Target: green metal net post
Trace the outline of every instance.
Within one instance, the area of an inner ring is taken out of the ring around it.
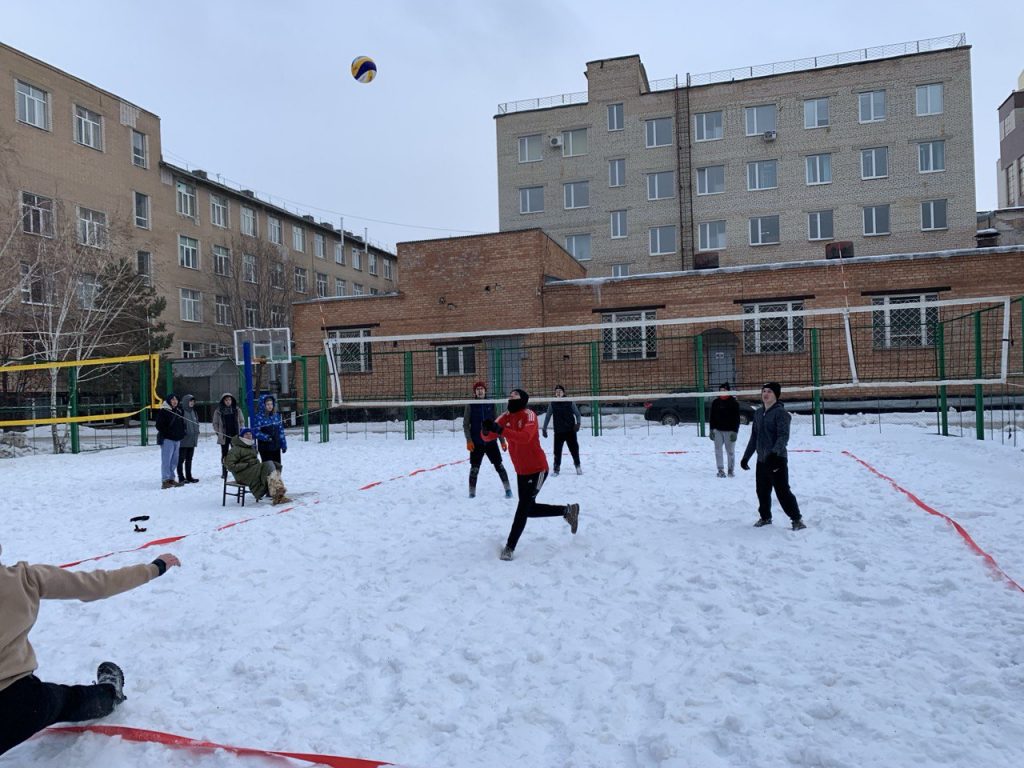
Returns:
[[[591,394],[595,396],[600,395],[601,386],[600,379],[600,351],[599,342],[595,341],[590,343],[590,374]],[[592,432],[593,436],[600,436],[602,431],[601,426],[601,406],[599,401],[593,400],[591,403],[591,410]]]
[[[166,361],[165,368],[166,386],[163,392],[160,393],[161,397],[174,390],[173,377],[173,363],[170,361]]]
[[[304,442],[309,442],[309,418],[308,395],[308,387],[307,360],[305,356],[298,356],[301,368],[302,390],[302,406],[303,438]]]
[[[822,406],[822,402],[820,390],[821,382],[819,328],[810,328],[812,383],[813,436],[824,436]]]
[[[699,335],[695,337],[695,359],[696,385],[697,391],[701,392],[705,391],[705,387],[703,337]],[[705,399],[702,395],[697,401],[696,406],[698,426],[698,434],[702,437],[706,436],[705,409]]]
[[[148,438],[149,386],[149,361],[140,363],[140,403],[142,407],[140,414],[140,445],[144,447],[148,445]]]
[[[412,401],[414,392],[413,377],[413,354],[410,350],[403,353],[404,381],[404,393],[406,401]],[[415,420],[414,407],[408,404],[405,408],[405,440],[413,440],[415,436]]]
[[[78,395],[77,391],[78,375],[78,369],[72,366],[69,370],[68,390],[69,388],[69,415],[72,419],[78,416]],[[71,448],[72,454],[78,454],[80,451],[80,442],[79,425],[73,421],[70,425]]]
[[[937,323],[935,330],[935,344],[937,377],[941,380],[945,380],[945,358],[944,327],[943,323]],[[948,411],[947,388],[945,384],[940,384],[937,389],[937,409],[939,416],[939,425],[940,435],[949,436],[948,421]]]
[[[320,442],[324,443],[329,441],[329,413],[326,394],[328,386],[328,381],[327,360],[326,356],[320,355],[318,359],[319,405]]]
[[[974,313],[975,378],[980,379],[983,374],[982,335],[982,320],[980,311]],[[976,436],[978,440],[984,440],[984,411],[983,388],[981,384],[975,384]]]
[[[491,349],[491,369],[493,373],[493,383],[494,391],[500,393],[504,394],[505,392],[503,361],[503,356],[501,348]]]

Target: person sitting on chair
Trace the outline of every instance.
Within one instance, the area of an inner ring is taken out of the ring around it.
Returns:
[[[277,466],[273,461],[262,461],[257,452],[252,429],[245,427],[240,430],[238,435],[231,439],[231,447],[223,461],[224,467],[230,471],[236,482],[243,484],[250,490],[256,502],[269,494],[274,505],[288,500],[285,495],[286,490]]]

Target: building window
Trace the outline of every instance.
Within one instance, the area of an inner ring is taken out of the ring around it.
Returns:
[[[132,164],[138,167],[144,168],[148,168],[148,138],[146,134],[132,128],[131,136],[132,156]]]
[[[95,274],[83,274],[77,281],[75,288],[76,297],[80,308],[87,310],[92,310],[97,309],[97,301],[101,288],[100,282]]]
[[[888,176],[888,151],[887,147],[878,147],[861,150],[861,179],[868,179],[883,178]]]
[[[211,224],[220,228],[227,228],[230,226],[229,217],[229,202],[226,197],[220,195],[210,194],[211,216]]]
[[[665,117],[645,120],[645,130],[646,148],[650,148],[666,146],[670,146],[672,142],[672,117]]]
[[[317,259],[326,259],[325,239],[323,234],[319,233],[314,233],[314,254]]]
[[[257,284],[257,263],[255,255],[243,253],[243,280],[248,283],[253,284]]]
[[[223,326],[233,326],[232,310],[229,297],[217,295],[215,298],[215,324]]]
[[[823,210],[821,211],[812,211],[808,213],[808,240],[830,240],[834,238],[833,229],[833,210]]]
[[[703,222],[698,225],[698,249],[702,251],[712,251],[721,250],[726,248],[726,223],[723,219],[719,221]]]
[[[471,345],[460,345],[458,346],[440,346],[436,348],[436,368],[438,377],[449,376],[471,375],[476,373],[475,358],[475,348]]]
[[[567,183],[563,185],[564,195],[564,208],[569,209],[589,207],[589,181],[580,181]]]
[[[20,262],[20,280],[21,302],[27,304],[48,304],[52,298],[52,284],[51,279],[43,275],[41,269],[26,262]]]
[[[199,240],[183,235],[179,235],[178,239],[179,261],[179,265],[185,268],[199,270]]]
[[[771,216],[753,217],[749,219],[749,225],[750,245],[755,246],[760,245],[777,244],[780,242],[779,215],[769,215]]]
[[[573,234],[566,237],[565,248],[577,261],[586,261],[592,259],[591,244],[591,234]]]
[[[303,228],[294,224],[292,227],[293,241],[293,250],[304,253],[305,249],[305,232]]]
[[[137,251],[137,275],[141,278],[143,283],[147,285],[152,285],[152,257],[150,252],[146,251]]]
[[[944,140],[936,140],[938,141],[923,142],[918,144],[919,173],[930,173],[944,171],[945,167]]]
[[[323,298],[327,296],[328,286],[328,275],[320,272],[316,272],[315,277],[316,293],[319,298]]]
[[[864,236],[885,235],[890,234],[890,206],[886,203],[885,205],[869,206],[863,208],[863,232]]]
[[[364,293],[364,285],[357,283],[353,283],[353,296],[362,296]]]
[[[607,105],[607,119],[608,131],[621,131],[624,127],[624,103],[615,103]]]
[[[544,206],[543,187],[529,187],[519,189],[520,214],[538,213],[544,211]]]
[[[341,297],[346,295],[346,280],[339,278],[335,278],[335,297]]]
[[[804,351],[804,315],[793,314],[804,310],[802,301],[744,304],[743,309],[746,316],[743,321],[744,353],[749,354],[791,353]],[[779,316],[765,317],[767,313],[787,313]]]
[[[328,338],[334,340],[345,340],[344,343],[336,343],[332,345],[335,359],[335,370],[341,373],[360,373],[372,371],[372,356],[370,340],[372,329],[366,328],[358,329],[332,330],[327,332]]]
[[[23,232],[47,237],[54,237],[54,222],[53,199],[27,192],[22,192],[22,226]]]
[[[859,93],[859,123],[875,122],[885,120],[886,116],[886,94],[885,90],[878,90],[874,91],[864,92]]]
[[[942,114],[944,110],[943,84],[939,83],[917,86],[916,91],[916,116],[922,116]]]
[[[539,133],[532,135],[519,137],[518,142],[519,163],[537,162],[542,160],[542,137]]]
[[[258,233],[258,224],[256,211],[252,208],[247,206],[241,206],[240,223],[241,234],[252,237],[256,237]]]
[[[676,226],[662,226],[649,228],[649,255],[662,255],[671,254],[676,252]]]
[[[621,263],[617,264],[612,264],[612,277],[625,277],[629,275],[629,263]]]
[[[708,141],[723,139],[723,111],[715,111],[713,112],[699,113],[695,114],[695,141]]]
[[[134,196],[134,212],[135,226],[139,228],[146,229],[150,229],[150,200],[149,196],[135,191]]]
[[[826,127],[830,125],[829,108],[829,98],[824,98],[808,99],[804,101],[804,125],[805,129],[811,129],[815,128]]]
[[[284,306],[280,305],[271,305],[270,313],[271,315],[271,327],[279,328],[289,325],[287,314]]]
[[[85,208],[78,208],[78,242],[83,245],[100,248],[105,247],[107,243],[107,218],[105,213]]]
[[[610,239],[617,239],[625,238],[628,236],[627,219],[627,210],[610,211]]]
[[[181,320],[191,322],[202,322],[202,296],[200,291],[186,288],[180,288],[180,314]]]
[[[641,311],[602,313],[602,324],[616,324],[602,330],[603,360],[626,360],[653,359],[657,357],[657,335],[656,326],[648,324],[656,320],[656,310],[645,310]],[[621,327],[620,323],[630,323],[631,325]]]
[[[231,254],[228,248],[218,245],[212,245],[214,269],[215,274],[219,276],[229,276],[231,273]]]
[[[934,345],[934,329],[938,322],[938,308],[926,306],[907,307],[900,305],[913,304],[921,304],[937,301],[938,296],[934,293],[873,297],[872,304],[879,308],[872,312],[872,325],[873,347],[879,349],[918,347],[929,347]]]
[[[367,254],[368,262],[368,274],[375,276],[378,274],[378,259],[376,254],[371,252]]]
[[[344,248],[343,240],[338,242],[334,243],[334,259],[336,264],[341,265],[345,265]]]
[[[352,267],[354,270],[361,271],[362,269],[362,251],[354,247],[352,248],[351,259]]]
[[[745,108],[745,113],[746,135],[751,136],[762,135],[767,132],[777,130],[777,106],[774,104],[768,104]]]
[[[819,154],[805,157],[806,171],[806,181],[807,185],[828,184],[832,182],[832,173],[831,154]]]
[[[280,219],[268,216],[267,220],[268,232],[268,237],[271,242],[278,245],[283,244],[282,227]]]
[[[719,194],[725,192],[725,165],[718,165],[697,169],[697,195],[704,195]]]
[[[625,185],[625,158],[617,158],[609,161],[609,187],[621,187]]]
[[[668,199],[675,196],[675,192],[674,171],[665,171],[647,174],[647,194],[648,200]]]
[[[76,104],[74,120],[74,140],[78,144],[99,150],[103,149],[102,136],[102,118],[99,114]]]
[[[382,260],[383,264],[383,276],[385,280],[392,281],[393,279],[393,273],[392,260],[385,258]]]
[[[258,303],[254,300],[245,300],[243,305],[245,327],[250,328],[255,328],[260,327],[259,308]]]
[[[767,160],[763,161],[756,161],[747,163],[747,190],[751,191],[777,188],[778,184],[777,160]]]
[[[176,207],[177,213],[192,219],[196,219],[196,191],[194,185],[179,179],[176,183]]]
[[[16,108],[18,121],[45,130],[49,130],[50,123],[49,110],[49,93],[19,80],[16,84]]]
[[[193,359],[201,357],[203,345],[200,343],[195,342],[183,341],[181,346],[183,359]]]
[[[563,139],[563,144],[562,151],[563,157],[586,155],[588,151],[588,132],[586,128],[580,128],[571,130],[563,131],[562,135]]]
[[[284,265],[280,262],[275,262],[271,265],[270,276],[271,287],[278,289],[283,289],[285,280],[284,277],[285,272]]]
[[[306,293],[308,288],[308,274],[307,269],[300,267],[294,267],[294,287],[297,293]]]
[[[921,226],[922,230],[936,230],[947,229],[947,201],[944,199],[932,200],[921,202]]]

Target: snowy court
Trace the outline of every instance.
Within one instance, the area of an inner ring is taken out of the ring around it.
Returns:
[[[204,438],[196,452],[197,485],[160,491],[159,448],[126,448],[76,456],[34,456],[0,462],[6,497],[0,536],[4,561],[67,563],[185,534],[181,541],[86,563],[77,568],[120,567],[173,551],[184,564],[146,587],[94,604],[45,601],[32,637],[44,681],[91,682],[98,661],[110,658],[125,668],[127,701],[105,722],[258,749],[350,756],[424,768],[670,767],[675,768],[889,767],[930,766],[1009,768],[1024,765],[1024,591],[1024,536],[1024,452],[1007,444],[934,436],[934,415],[904,428],[831,420],[828,437],[813,438],[807,416],[793,421],[789,475],[809,529],[794,534],[776,503],[774,526],[757,530],[753,471],[716,479],[712,443],[690,427],[613,429],[599,439],[580,433],[584,475],[549,477],[539,501],[582,504],[578,536],[560,519],[530,519],[511,563],[498,560],[515,508],[485,461],[475,500],[467,497],[468,464],[461,433],[426,433],[410,443],[395,435],[333,435],[330,444],[303,443],[291,432],[284,473],[294,504],[222,505],[217,445]],[[49,733],[0,756],[0,768],[187,766],[205,768],[309,765],[285,759],[177,749],[98,735]],[[974,551],[955,526],[923,508],[892,482],[935,511],[953,518],[991,560]],[[133,533],[130,516],[150,514],[147,533]],[[738,455],[750,432],[741,427]]]

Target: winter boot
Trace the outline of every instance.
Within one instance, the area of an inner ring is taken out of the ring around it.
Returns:
[[[471,467],[469,478],[469,498],[475,498],[476,494],[476,488],[479,471],[479,467]]]
[[[576,534],[578,528],[579,512],[580,506],[576,503],[566,505],[566,511],[564,514],[564,518],[570,526],[572,534]]]
[[[511,561],[513,558],[513,554],[514,550],[506,545],[500,553],[500,560],[505,561]]]
[[[126,697],[123,692],[124,680],[124,674],[120,667],[111,661],[106,661],[99,664],[97,671],[97,684],[105,684],[110,685],[114,688],[115,696],[115,704],[119,704],[125,701]]]
[[[717,477],[720,478],[725,478],[726,474],[724,470],[720,469],[717,472]]]
[[[286,488],[282,480],[279,472],[275,471],[269,474],[267,481],[268,488],[271,498],[272,504],[278,504],[284,501],[289,501],[286,497]]]
[[[505,492],[505,498],[509,499],[513,498],[513,493],[511,489],[506,487]]]
[[[761,518],[755,523],[753,527],[757,528],[773,524],[771,518]]]
[[[728,477],[731,478],[735,476],[734,474],[734,470],[733,469],[729,469],[728,472]]]
[[[553,470],[552,475],[557,477],[560,473],[560,468],[556,466]]]
[[[575,470],[577,475],[582,475],[583,473],[582,469],[580,465],[575,465]]]
[[[186,482],[189,483],[198,483],[199,479],[190,476],[190,477],[186,478]]]
[[[806,529],[807,526],[804,524],[801,518],[798,518],[792,521],[792,530],[795,531]]]
[[[174,481],[170,480],[163,480],[162,482],[161,489],[166,489],[176,487]]]

